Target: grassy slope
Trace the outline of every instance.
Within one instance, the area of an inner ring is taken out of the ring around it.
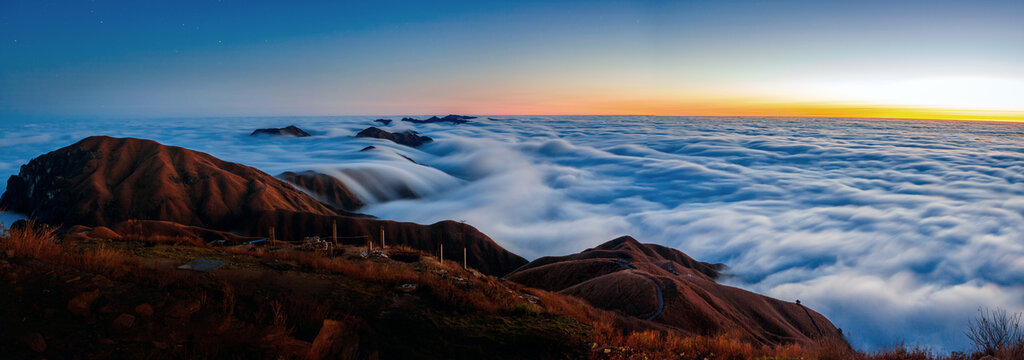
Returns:
[[[408,262],[359,257],[360,248],[349,248],[335,260],[310,253],[291,251],[261,252],[146,241],[81,240],[55,244],[53,231],[36,226],[0,234],[0,287],[8,290],[0,299],[0,353],[17,358],[45,357],[50,358],[307,358],[315,353],[324,318],[341,321],[346,335],[333,339],[331,357],[400,359],[417,358],[581,358],[614,359],[647,358],[710,359],[932,359],[926,352],[900,349],[874,354],[854,353],[839,345],[755,347],[728,333],[710,337],[691,337],[588,306],[578,299],[528,288],[461,268],[406,249],[392,249],[392,255],[405,252]],[[174,266],[196,258],[218,259],[232,264],[209,274],[178,270]],[[75,299],[95,291],[100,295],[86,307],[87,314],[70,309]],[[41,353],[30,348],[37,333],[47,345]],[[130,329],[115,323],[129,314],[135,320]],[[417,284],[417,289],[408,293],[397,288],[402,284]],[[154,308],[152,316],[138,309],[142,305]]]

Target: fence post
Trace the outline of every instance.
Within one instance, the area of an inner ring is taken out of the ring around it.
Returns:
[[[381,235],[381,246],[382,250],[386,249],[385,235],[384,228],[383,226],[380,227]]]
[[[333,259],[335,250],[336,249],[338,245],[337,228],[337,222],[336,220],[332,220],[332,232],[333,246],[331,250],[331,256]]]
[[[468,269],[467,254],[467,250],[465,246],[464,245],[463,257],[463,261],[464,269]]]
[[[440,243],[440,249],[439,256],[441,265],[443,266],[443,243],[444,242]]]

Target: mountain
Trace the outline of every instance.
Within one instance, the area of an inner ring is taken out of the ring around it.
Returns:
[[[250,136],[266,135],[283,136],[304,137],[308,137],[312,135],[303,130],[293,125],[283,128],[266,128],[258,129],[252,132]]]
[[[22,166],[19,174],[9,179],[6,193],[0,199],[0,205],[47,223],[77,224],[90,226],[114,224],[131,219],[160,220],[211,228],[232,228],[251,219],[260,212],[276,210],[332,215],[337,214],[333,209],[284,182],[251,167],[224,161],[207,154],[178,147],[166,146],[150,140],[96,136],[41,156]]]
[[[103,226],[116,230],[125,227],[122,223],[135,221],[133,231],[141,235],[194,234],[204,240],[223,240],[222,232],[230,232],[245,236],[267,236],[272,226],[277,239],[297,241],[312,235],[326,236],[331,234],[331,224],[336,221],[340,237],[378,240],[383,229],[389,245],[405,245],[428,252],[436,252],[444,241],[446,256],[461,259],[462,242],[465,238],[470,265],[486,274],[503,275],[526,263],[525,259],[505,250],[491,239],[470,226],[447,222],[425,225],[371,219],[334,208],[282,181],[254,168],[221,160],[207,154],[178,147],[166,146],[150,140],[96,136],[38,157],[23,165],[19,174],[9,178],[7,190],[0,198],[0,207],[29,216],[44,223],[68,227],[72,225]]]
[[[462,124],[467,122],[471,119],[477,118],[473,116],[455,115],[446,115],[448,116],[441,117],[433,116],[425,120],[416,119],[407,117],[400,120],[405,122],[418,123],[424,124],[427,123],[434,123],[447,122],[457,124]]]
[[[398,133],[393,133],[374,127],[369,127],[359,132],[355,137],[369,137],[389,140],[396,143],[412,147],[417,147],[433,141],[432,137],[420,136],[414,131],[409,130],[409,131]]]
[[[320,200],[336,208],[353,211],[365,205],[346,185],[336,178],[331,176],[311,171],[297,172],[285,172],[277,176],[279,178],[300,188],[305,190],[316,197]]]
[[[827,318],[797,303],[786,302],[714,282],[723,266],[696,261],[680,251],[653,244],[642,244],[629,236],[618,238],[591,249],[572,255],[540,258],[507,275],[506,279],[528,286],[580,297],[598,308],[618,311],[634,317],[671,326],[690,333],[708,335],[737,330],[745,337],[757,343],[772,344],[795,342],[807,343],[836,338],[841,333]]]

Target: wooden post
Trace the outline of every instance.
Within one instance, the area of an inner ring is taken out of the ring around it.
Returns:
[[[336,249],[338,244],[337,229],[337,224],[336,220],[332,220],[332,232],[333,246],[331,250],[331,256],[333,259],[335,250]]]
[[[384,227],[382,226],[380,227],[381,235],[381,246],[382,250],[385,249],[386,249],[386,245],[385,238]]]
[[[467,256],[467,239],[466,224],[466,220],[461,220],[460,223],[461,223],[462,237],[464,250],[463,253],[463,263],[464,269],[468,269]]]
[[[443,266],[443,243],[441,243],[440,246],[439,259],[440,257],[440,262]]]
[[[275,229],[272,225],[270,228],[270,239],[267,243],[266,246],[267,250],[269,250],[272,243],[276,240],[275,235]]]

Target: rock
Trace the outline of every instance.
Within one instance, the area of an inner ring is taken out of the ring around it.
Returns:
[[[115,331],[124,331],[132,328],[135,322],[135,316],[125,313],[123,313],[113,320],[112,326]]]
[[[168,308],[166,312],[167,316],[174,318],[181,319],[185,319],[191,317],[191,315],[198,311],[201,305],[198,301],[192,301],[183,303],[179,302],[172,305]]]
[[[309,351],[307,358],[313,360],[328,359],[354,359],[357,357],[359,348],[359,338],[353,329],[342,322],[337,320],[325,319],[322,326]]]
[[[417,287],[417,285],[415,284],[407,283],[401,285],[397,287],[397,290],[401,292],[410,293],[416,291]]]
[[[396,143],[412,147],[417,147],[433,141],[433,139],[425,136],[420,136],[414,131],[408,131],[400,133],[393,133],[374,127],[369,127],[359,132],[355,137],[369,137],[389,140]]]
[[[275,353],[278,358],[299,358],[309,353],[310,343],[295,339],[289,334],[292,332],[281,325],[273,325],[264,329],[259,339],[259,347],[269,349]]]
[[[402,121],[416,123],[432,123],[447,122],[457,124],[462,124],[468,122],[469,119],[473,119],[477,118],[472,116],[454,115],[448,115],[440,118],[435,116],[425,120],[421,120],[412,118],[403,118]]]
[[[393,121],[389,119],[377,119],[373,121],[383,124],[383,125],[387,126]]]
[[[88,232],[87,236],[94,239],[102,239],[117,240],[121,239],[121,235],[117,233],[106,227],[100,226],[94,228]]]
[[[299,128],[293,125],[283,128],[266,128],[258,129],[252,132],[250,136],[268,135],[281,136],[306,137],[312,136],[310,134]]]
[[[45,352],[47,345],[45,340],[41,334],[37,333],[32,333],[21,339],[29,348],[35,352],[40,353]]]
[[[153,315],[154,311],[153,307],[150,305],[145,303],[143,304],[137,305],[134,310],[137,315],[144,317],[148,317]]]
[[[82,316],[86,316],[90,315],[91,307],[100,294],[99,289],[83,293],[70,300],[67,306],[69,311],[74,314]]]

